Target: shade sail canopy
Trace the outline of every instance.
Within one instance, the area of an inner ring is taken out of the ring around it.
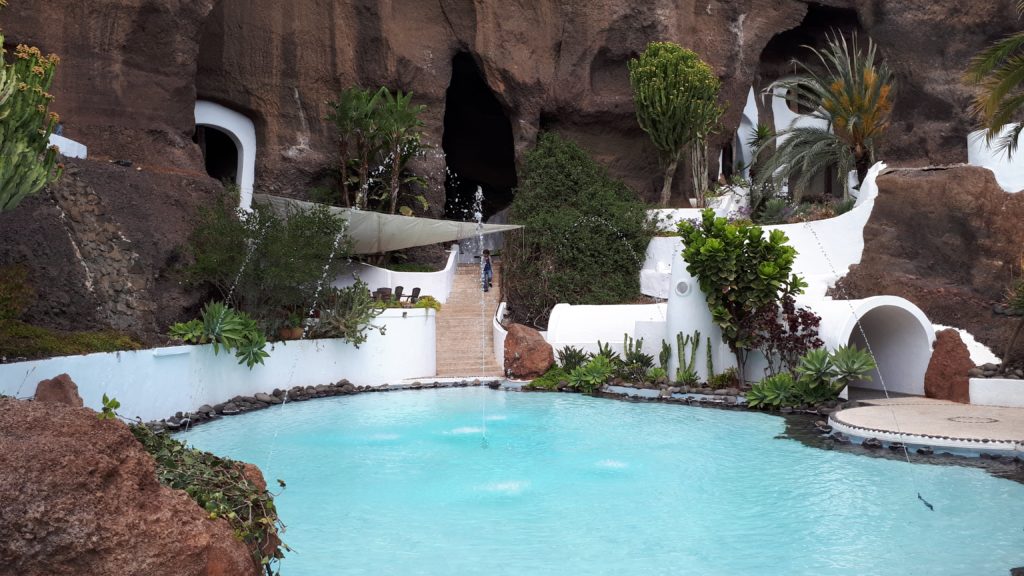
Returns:
[[[475,222],[463,222],[396,215],[329,206],[331,212],[342,216],[348,223],[348,233],[353,241],[354,252],[358,254],[372,254],[419,246],[455,241],[476,237],[481,234],[489,234],[517,229],[523,227],[518,225],[484,224],[479,227]],[[319,205],[311,202],[256,193],[253,198],[255,203],[269,206],[276,214],[285,215],[296,210],[306,210]]]

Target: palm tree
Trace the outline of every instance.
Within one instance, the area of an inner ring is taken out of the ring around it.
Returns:
[[[369,186],[369,163],[379,145],[378,122],[379,92],[374,92],[355,86],[341,92],[337,100],[328,103],[331,109],[327,119],[335,123],[339,131],[340,173],[340,194],[347,208],[353,205],[348,193],[348,180],[349,160],[354,156],[357,162],[357,173],[359,185],[354,204],[357,209],[366,209]]]
[[[970,111],[985,131],[987,142],[997,141],[996,151],[1006,151],[1009,158],[1016,150],[1018,137],[1024,129],[1024,124],[1014,119],[1019,117],[1024,101],[1024,92],[1019,88],[1024,78],[1024,32],[1018,32],[999,41],[975,56],[969,64],[965,76],[966,82],[981,87],[971,107]],[[1018,14],[1024,15],[1024,0],[1016,0]],[[1009,132],[1000,136],[1006,126],[1010,128]]]
[[[771,178],[777,182],[795,178],[793,184],[798,189],[804,187],[818,174],[830,166],[836,166],[836,179],[844,189],[844,198],[848,197],[847,173],[854,168],[861,182],[874,161],[877,144],[889,126],[893,103],[894,78],[888,67],[877,59],[876,45],[869,39],[866,52],[859,49],[856,36],[849,42],[839,34],[828,39],[826,48],[821,51],[805,45],[816,57],[821,66],[811,66],[798,61],[794,61],[805,73],[795,78],[780,80],[768,88],[775,93],[786,93],[785,98],[801,109],[813,110],[808,116],[824,121],[825,127],[794,127],[778,132],[773,139],[776,149],[761,168],[759,175],[761,182]],[[770,148],[765,144],[756,153]]]

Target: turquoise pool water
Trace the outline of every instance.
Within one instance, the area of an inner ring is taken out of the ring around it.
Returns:
[[[652,404],[635,404],[573,395],[506,393],[479,387],[360,395],[297,403],[210,423],[187,433],[187,440],[199,448],[260,465],[269,479],[282,478],[289,485],[277,502],[287,528],[284,540],[296,550],[281,565],[284,576],[357,575],[814,575],[1001,575],[1024,563],[1024,486],[969,467],[923,465],[815,449],[776,436],[784,432],[784,420],[770,415]],[[918,490],[936,507],[931,513],[915,498]]]

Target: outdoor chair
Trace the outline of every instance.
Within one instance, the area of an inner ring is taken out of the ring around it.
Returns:
[[[404,289],[403,286],[396,286],[394,291],[394,295],[393,297],[394,301],[399,302],[402,300],[403,292]]]
[[[411,294],[407,297],[410,304],[415,304],[419,297],[421,291],[420,287],[413,287]]]

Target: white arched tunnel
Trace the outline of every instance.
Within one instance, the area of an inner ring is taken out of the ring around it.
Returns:
[[[820,299],[799,302],[822,317],[819,333],[827,348],[832,349],[845,345],[853,345],[871,351],[877,365],[871,380],[854,384],[860,387],[914,395],[924,395],[924,378],[931,356],[935,335],[933,325],[916,305],[902,298],[893,296],[878,296],[860,300],[842,300]]]
[[[240,113],[213,102],[200,100],[196,102],[194,114],[196,125],[212,127],[222,131],[230,137],[237,149],[237,175],[236,179],[240,189],[240,208],[248,210],[251,206],[254,182],[256,155],[256,136],[254,124],[250,119]]]

